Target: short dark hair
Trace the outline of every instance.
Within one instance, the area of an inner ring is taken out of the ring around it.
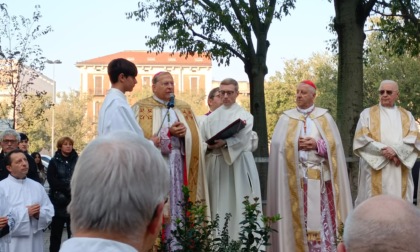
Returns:
[[[138,71],[136,65],[130,61],[126,59],[122,58],[118,58],[113,60],[108,64],[108,73],[111,83],[113,84],[118,82],[118,77],[121,73],[128,77],[129,76],[136,77],[138,73]]]
[[[20,142],[21,142],[25,140],[29,141],[29,140],[28,136],[24,133],[19,133],[20,137]]]
[[[5,162],[4,160],[6,166],[10,166],[11,164],[11,155],[17,153],[21,153],[25,155],[26,156],[24,152],[23,151],[19,149],[14,149],[16,150],[13,150],[6,154],[5,159],[4,157]]]

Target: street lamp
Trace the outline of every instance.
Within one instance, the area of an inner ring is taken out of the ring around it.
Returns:
[[[52,100],[54,105],[52,108],[52,121],[51,142],[51,157],[55,156],[54,155],[54,142],[55,124],[55,113],[56,95],[56,90],[55,71],[55,66],[56,64],[60,64],[63,63],[59,60],[53,60],[55,61],[50,60],[47,60],[46,63],[48,64],[52,64],[53,66],[53,89]]]

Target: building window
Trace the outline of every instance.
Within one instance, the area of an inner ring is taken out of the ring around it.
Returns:
[[[98,121],[99,111],[100,111],[101,103],[98,101],[97,100],[94,104],[94,116],[96,119],[96,121]]]
[[[151,85],[151,77],[142,77],[142,86],[145,86],[150,87]]]
[[[104,94],[103,89],[103,77],[101,76],[94,76],[94,95],[102,95]]]
[[[200,89],[199,91],[199,78],[197,77],[191,77],[190,80],[190,89],[192,94],[196,94],[199,93]]]

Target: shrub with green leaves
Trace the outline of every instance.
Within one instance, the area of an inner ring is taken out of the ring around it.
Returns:
[[[170,243],[173,251],[186,252],[236,252],[240,251],[245,252],[254,252],[265,251],[265,248],[270,245],[268,242],[271,232],[278,232],[270,227],[272,224],[280,220],[280,215],[276,215],[271,217],[263,216],[258,207],[259,205],[258,198],[254,198],[254,203],[250,202],[249,197],[245,197],[243,202],[244,208],[243,214],[245,218],[240,224],[241,228],[239,235],[239,240],[232,240],[229,235],[228,228],[231,214],[227,214],[224,218],[224,223],[221,229],[219,224],[220,220],[218,214],[215,220],[210,220],[210,217],[206,216],[206,206],[202,201],[194,202],[189,201],[189,191],[187,187],[183,187],[184,202],[178,202],[178,205],[182,206],[183,211],[182,218],[175,220],[176,229],[172,231],[172,239],[163,241],[156,250],[159,252],[165,252],[170,251]]]

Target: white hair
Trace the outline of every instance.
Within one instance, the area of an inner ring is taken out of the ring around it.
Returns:
[[[97,231],[105,233],[118,234],[135,237],[142,234],[147,226],[154,216],[155,208],[167,197],[170,187],[170,177],[169,170],[159,151],[147,140],[131,132],[125,131],[118,131],[97,138],[86,147],[78,160],[71,182],[71,188],[72,200],[68,207],[71,218],[71,225],[74,232],[81,231]]]
[[[0,141],[4,141],[3,140],[5,136],[14,136],[19,143],[21,139],[20,136],[20,135],[16,130],[12,129],[7,129],[2,132],[1,131],[0,137]]]
[[[380,84],[379,88],[377,89],[380,90],[381,90],[383,86],[383,85],[388,84],[392,84],[396,89],[397,92],[399,90],[398,85],[398,83],[392,80],[383,80]]]
[[[394,196],[386,195],[380,195],[369,199],[363,202],[350,214],[345,223],[344,229],[343,240],[347,251],[361,252],[376,251],[388,252],[389,251],[417,251],[420,246],[420,239],[417,237],[420,232],[420,210],[415,207],[410,203]]]

